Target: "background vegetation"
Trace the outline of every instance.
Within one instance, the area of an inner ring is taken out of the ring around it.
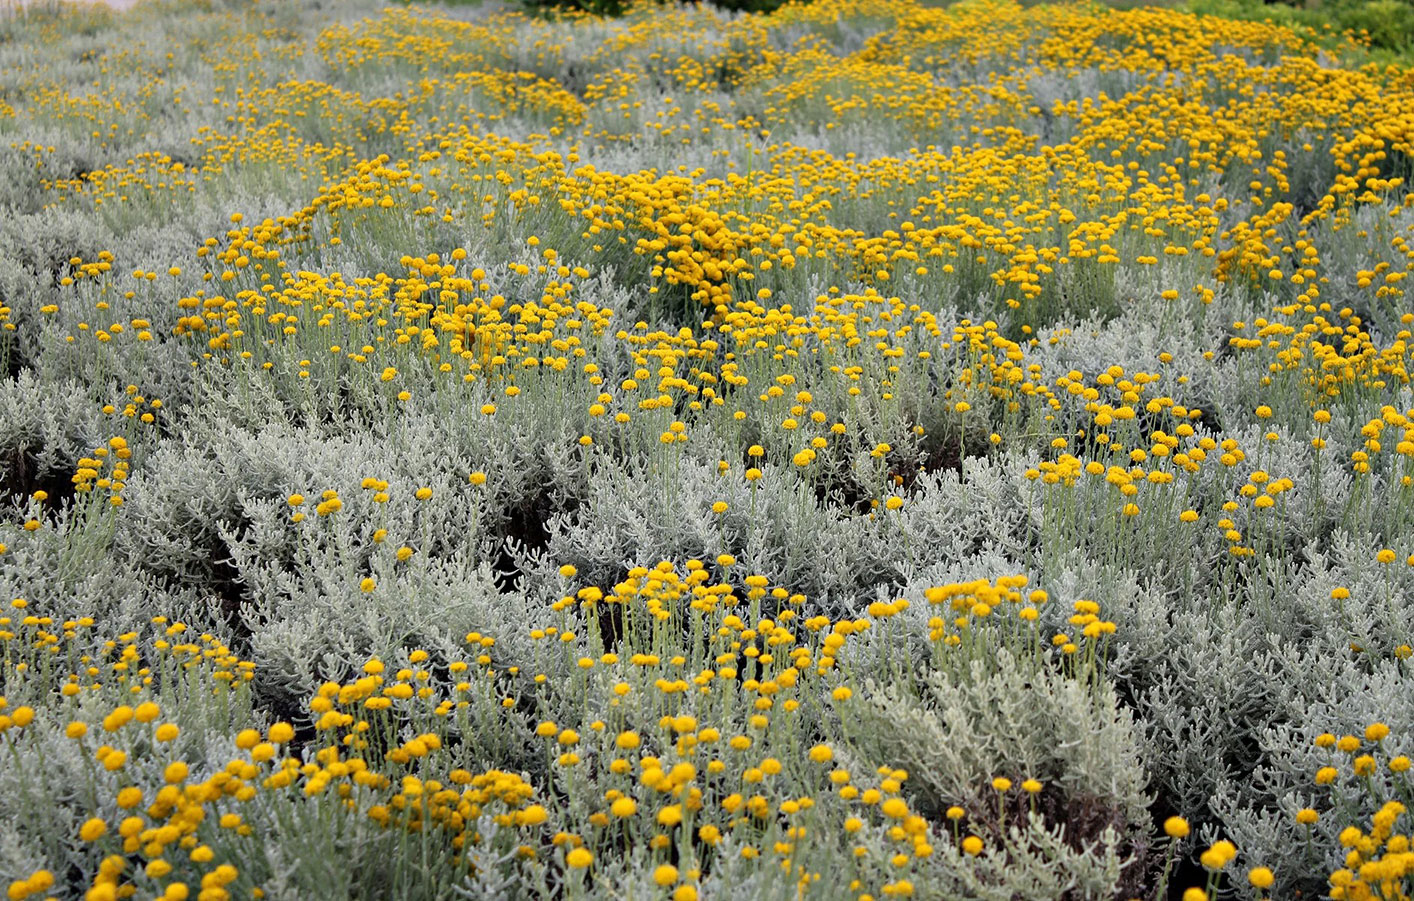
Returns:
[[[1107,5],[1122,9],[1155,6],[1239,20],[1268,22],[1309,31],[1322,36],[1349,34],[1368,46],[1374,58],[1384,61],[1407,61],[1414,50],[1414,4],[1406,0],[1231,0],[1107,0]],[[622,15],[626,8],[622,0],[522,0],[523,7],[533,11],[575,9],[598,15]],[[714,4],[717,8],[735,12],[766,13],[778,10],[785,0],[724,0]],[[946,7],[954,0],[929,0],[925,5]],[[461,0],[477,4],[484,0]]]

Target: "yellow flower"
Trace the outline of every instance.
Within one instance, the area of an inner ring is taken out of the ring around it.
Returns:
[[[582,848],[575,848],[566,855],[566,863],[570,868],[581,869],[588,867],[592,862],[594,858],[592,853],[586,849]]]
[[[1256,867],[1249,870],[1247,876],[1249,883],[1256,888],[1263,889],[1271,887],[1274,882],[1274,874],[1268,867]]]
[[[614,816],[622,819],[633,816],[638,811],[638,805],[634,799],[627,797],[621,797],[612,802],[610,807],[610,811]]]
[[[1190,830],[1188,822],[1184,818],[1177,816],[1172,816],[1165,820],[1163,827],[1165,832],[1170,838],[1179,839],[1186,837]]]
[[[1213,870],[1222,870],[1236,855],[1236,850],[1232,843],[1225,840],[1220,840],[1212,845],[1200,855],[1200,863],[1206,868]]]
[[[673,865],[665,863],[656,867],[653,873],[653,881],[659,886],[665,887],[673,884],[678,881],[679,873],[678,869]]]

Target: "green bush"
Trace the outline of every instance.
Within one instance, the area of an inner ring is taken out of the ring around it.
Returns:
[[[614,17],[621,16],[625,11],[625,4],[620,0],[521,0],[522,5],[530,12],[541,15],[550,15],[560,11],[579,11],[593,15]]]
[[[1363,31],[1367,34],[1372,47],[1397,50],[1408,50],[1414,43],[1414,5],[1404,0],[1368,0],[1357,5],[1342,6],[1335,14],[1340,26],[1358,33]]]
[[[621,0],[521,0],[523,7],[539,13],[546,14],[559,10],[574,10],[598,16],[616,17],[625,14],[630,4]],[[731,12],[758,13],[772,13],[785,4],[788,0],[715,0],[710,5]],[[677,0],[677,2],[687,2],[687,0]]]
[[[768,13],[773,12],[785,4],[786,0],[715,0],[714,5],[722,9],[736,12],[759,13]]]
[[[1338,35],[1349,32],[1375,50],[1407,53],[1414,44],[1414,3],[1409,0],[1321,0],[1306,6],[1285,2],[1260,2],[1256,0],[1192,0],[1187,5],[1188,11],[1240,20],[1269,20],[1282,25],[1309,29],[1316,35]]]

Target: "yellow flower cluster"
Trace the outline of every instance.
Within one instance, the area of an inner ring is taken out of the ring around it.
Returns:
[[[952,838],[912,808],[901,792],[909,773],[884,765],[871,775],[850,772],[827,742],[795,748],[823,693],[839,706],[851,701],[851,680],[836,664],[851,639],[905,609],[907,601],[871,606],[868,619],[800,618],[806,600],[748,574],[743,591],[710,577],[707,565],[638,567],[607,593],[586,585],[555,606],[561,615],[577,604],[588,635],[553,627],[532,630],[531,639],[553,643],[537,665],[571,660],[587,691],[608,687],[607,717],[573,728],[545,719],[534,726],[552,769],[600,771],[596,780],[557,779],[570,805],[543,795],[521,774],[493,769],[478,773],[451,764],[459,734],[516,729],[521,703],[496,693],[520,684],[532,704],[545,677],[500,659],[496,640],[477,631],[466,635],[472,658],[438,662],[416,649],[396,671],[374,657],[349,681],[325,683],[309,701],[311,734],[280,721],[262,729],[248,726],[251,667],[209,634],[189,643],[185,625],[156,618],[151,628],[102,643],[99,657],[81,652],[95,637],[91,618],[55,624],[48,616],[0,617],[6,665],[53,685],[40,708],[0,701],[0,738],[18,751],[27,748],[32,730],[58,729],[91,763],[86,818],[76,825],[76,838],[102,857],[86,897],[95,901],[139,894],[176,901],[191,896],[219,899],[260,891],[259,871],[231,853],[233,839],[258,839],[270,805],[293,812],[303,803],[433,840],[454,866],[472,866],[485,849],[487,820],[510,831],[496,834],[497,847],[527,861],[554,854],[570,872],[588,867],[627,830],[657,854],[710,854],[726,841],[745,859],[770,858],[803,887],[820,878],[818,853],[807,837],[826,827],[859,841],[857,893],[866,894],[867,860],[882,854],[889,877],[876,885],[886,895],[909,894],[912,862],[930,858],[939,841],[957,841],[966,854],[982,853],[981,838],[957,832],[962,808],[949,810]],[[928,602],[960,604],[984,620],[980,606],[1018,602],[1024,576],[928,588]],[[230,758],[215,767],[181,752],[188,729],[210,729],[212,701],[228,712]],[[654,870],[657,884],[695,894],[703,861],[685,857]],[[11,885],[11,897],[27,897],[47,887],[43,871]],[[744,620],[738,613],[767,600],[782,606],[776,619]],[[1090,630],[1096,605],[1081,600],[1071,621]],[[603,649],[607,628],[617,629],[632,655]],[[1025,799],[1044,791],[1038,779],[1019,783]],[[1006,795],[1013,781],[999,777],[991,788]]]
[[[542,356],[527,344],[576,343],[554,326],[610,313],[575,309],[574,286],[604,265],[651,280],[653,293],[691,298],[718,322],[740,313],[770,319],[793,311],[758,301],[819,277],[935,288],[962,283],[1022,313],[1022,322],[1045,319],[1080,291],[1102,299],[1118,265],[1162,270],[1161,258],[1212,257],[1213,279],[1207,285],[1154,285],[1166,297],[1212,302],[1216,288],[1252,278],[1282,295],[1289,346],[1256,345],[1330,394],[1344,383],[1406,375],[1401,346],[1348,348],[1322,334],[1338,320],[1323,301],[1323,259],[1307,231],[1328,218],[1345,228],[1354,205],[1399,199],[1400,178],[1388,176],[1387,157],[1408,151],[1414,126],[1398,82],[1383,86],[1375,73],[1323,69],[1307,58],[1309,43],[1272,25],[1223,23],[1149,10],[1116,15],[1061,5],[1034,12],[1001,3],[960,11],[837,0],[803,13],[720,22],[701,12],[674,11],[684,30],[711,25],[722,37],[677,58],[652,50],[662,22],[631,20],[597,52],[624,56],[624,65],[592,79],[581,100],[546,78],[509,70],[516,42],[534,39],[536,69],[554,70],[570,52],[560,31],[510,15],[473,25],[404,11],[328,30],[312,50],[345,79],[401,70],[420,79],[412,93],[372,100],[329,83],[291,81],[221,99],[244,132],[204,136],[201,164],[140,158],[130,167],[52,183],[61,196],[118,199],[130,187],[197,189],[231,165],[294,161],[304,180],[325,182],[300,210],[208,241],[206,279],[229,288],[185,298],[178,332],[204,335],[211,350],[263,356],[266,341],[350,318],[366,339],[335,352],[368,359],[381,342],[416,343],[461,374]],[[415,229],[469,216],[538,256],[457,266],[439,250],[402,261],[409,268],[345,286],[336,274],[292,269],[284,259],[314,241],[336,246],[405,223]],[[723,133],[753,138],[750,169],[611,172],[583,162],[591,147],[620,135],[603,128],[617,114],[632,132],[691,143]],[[952,129],[957,146],[915,146],[900,155],[866,158],[770,141],[769,134],[795,128],[845,129],[852,118],[901,120],[921,136]],[[814,47],[779,55],[766,49],[775,30],[859,16],[883,16],[895,24],[819,78],[823,51]],[[1135,73],[1145,88],[1118,99],[1045,101],[1027,88],[1031,79],[1094,66]],[[1294,161],[1270,143],[1300,133],[1310,153],[1328,150],[1337,177],[1305,215],[1290,201]],[[1381,233],[1394,256],[1357,276],[1376,301],[1397,302],[1411,250],[1406,235]],[[1001,66],[986,87],[950,88],[892,58],[926,69],[944,58]],[[500,117],[543,116],[551,137],[578,140],[570,145],[503,138],[489,130]],[[704,100],[723,86],[703,74],[702,57],[713,58],[734,90],[761,98],[751,115]],[[485,297],[503,275],[538,276],[539,306]],[[666,62],[677,89],[652,116],[641,93],[649,66]],[[385,133],[398,133],[412,155],[351,157]],[[1214,195],[1204,176],[1238,171],[1252,175],[1246,190]],[[1225,108],[1203,102],[1206,85],[1244,84]],[[1291,53],[1269,67],[1212,49],[1218,44],[1256,54]],[[1066,141],[1042,143],[1032,131],[1038,116]],[[852,226],[861,217],[879,223],[864,232]],[[1287,244],[1271,235],[1296,229]]]
[[[76,491],[80,493],[91,493],[95,487],[107,491],[111,506],[122,506],[122,493],[128,473],[131,451],[124,437],[116,436],[111,438],[106,447],[94,448],[93,457],[80,458],[72,480]],[[102,475],[106,467],[109,475]]]
[[[1359,901],[1408,895],[1414,888],[1414,855],[1409,828],[1399,829],[1399,822],[1407,812],[1406,804],[1389,794],[1404,795],[1411,763],[1409,756],[1390,753],[1387,743],[1392,732],[1387,724],[1378,721],[1367,726],[1362,736],[1350,734],[1338,737],[1325,732],[1315,738],[1315,746],[1335,753],[1330,764],[1317,770],[1314,781],[1332,792],[1338,808],[1345,807],[1344,781],[1352,779],[1368,800],[1380,805],[1370,817],[1368,830],[1354,824],[1344,827],[1338,834],[1339,844],[1346,849],[1343,866],[1330,874],[1331,898]],[[1316,810],[1304,809],[1297,814],[1297,821],[1309,827],[1320,818]],[[1394,790],[1379,787],[1393,779]]]

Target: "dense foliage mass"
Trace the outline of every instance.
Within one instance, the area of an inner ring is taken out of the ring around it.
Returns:
[[[945,9],[881,0],[820,0],[757,18],[651,5],[614,21],[304,2],[181,0],[117,14],[99,7],[35,7],[0,18],[0,478],[0,884],[21,898],[853,898],[1407,897],[1414,883],[1408,810],[1414,734],[1414,394],[1410,385],[1414,224],[1414,72],[1364,65],[1354,39],[1159,11],[970,0]]]
[[[1190,11],[1201,12],[1235,18],[1263,20],[1300,27],[1351,32],[1379,54],[1407,61],[1414,55],[1414,0],[1272,0],[1190,0],[1183,6]]]

